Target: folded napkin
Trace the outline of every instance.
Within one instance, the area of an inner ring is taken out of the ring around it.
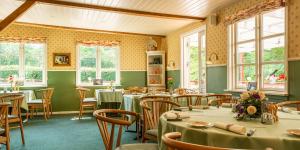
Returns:
[[[246,128],[243,126],[238,125],[234,124],[223,123],[221,122],[216,122],[215,124],[214,122],[214,127],[230,131],[238,134],[245,135],[246,133]]]
[[[222,103],[222,105],[221,106],[225,108],[231,108],[232,106],[232,104],[230,103]]]
[[[209,106],[205,105],[201,105],[195,106],[190,105],[189,108],[190,109],[209,109]]]
[[[172,112],[168,112],[164,114],[165,118],[168,119],[183,119],[188,118],[191,116],[186,112],[176,112],[170,111]]]
[[[291,109],[286,107],[282,107],[281,110],[282,112],[291,113],[293,111]]]

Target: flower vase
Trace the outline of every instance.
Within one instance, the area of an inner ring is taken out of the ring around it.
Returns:
[[[169,94],[172,95],[173,93],[173,87],[169,87]]]
[[[10,93],[11,92],[13,91],[13,83],[11,83]]]

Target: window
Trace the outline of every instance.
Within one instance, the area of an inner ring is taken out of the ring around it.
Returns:
[[[248,83],[252,82],[256,83],[258,89],[269,91],[287,91],[286,78],[287,71],[286,60],[285,23],[285,8],[274,10],[251,18],[240,21],[234,24],[229,27],[230,37],[229,36],[230,48],[230,52],[229,63],[231,70],[229,70],[230,82],[229,89],[246,89]]]
[[[200,31],[193,32],[186,35],[182,37],[182,46],[183,44],[182,53],[182,77],[181,82],[183,87],[185,88],[192,89],[196,89],[200,91],[205,93],[206,91],[206,55],[205,40],[206,42],[205,35],[205,30],[204,32],[202,28]]]
[[[10,85],[7,80],[8,76],[13,76],[15,80],[19,80],[24,81],[24,86],[47,86],[46,79],[47,74],[46,69],[46,48],[45,43],[12,42],[0,42],[0,86],[8,86]]]
[[[77,56],[79,56],[79,58],[77,62],[78,67],[77,70],[77,85],[93,85],[92,83],[94,79],[102,79],[104,85],[109,85],[112,81],[116,84],[120,84],[119,58],[119,46],[105,46],[89,45],[79,44],[78,47]]]

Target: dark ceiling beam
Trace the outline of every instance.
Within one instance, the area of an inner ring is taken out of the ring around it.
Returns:
[[[26,0],[23,4],[10,14],[4,19],[0,22],[0,32],[4,30],[6,28],[12,23],[19,17],[23,14],[36,3],[36,0]]]

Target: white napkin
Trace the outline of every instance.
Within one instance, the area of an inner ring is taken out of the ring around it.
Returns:
[[[238,125],[234,124],[223,123],[221,122],[217,122],[213,124],[215,125],[214,126],[217,128],[218,128],[230,131],[238,134],[245,135],[246,133],[246,128],[243,126]]]
[[[172,112],[166,112],[164,115],[166,119],[183,119],[188,118],[191,116],[186,112],[176,112],[170,111]]]
[[[287,113],[291,113],[293,111],[289,108],[287,107],[283,107],[282,106],[281,111]]]
[[[232,104],[230,103],[222,103],[222,105],[221,106],[225,108],[231,108],[232,106]]]
[[[190,106],[191,109],[209,109],[209,106],[205,105],[200,105],[196,106]]]

